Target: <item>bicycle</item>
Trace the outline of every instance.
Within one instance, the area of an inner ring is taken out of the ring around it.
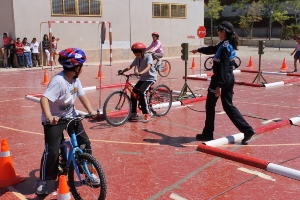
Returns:
[[[210,57],[209,57],[205,60],[204,65],[205,69],[207,70],[211,70],[213,67],[213,59],[214,57],[212,56]],[[239,57],[237,56],[236,55],[235,60],[236,64],[239,66],[241,65],[241,61]]]
[[[66,130],[68,130],[68,125],[72,127],[69,141],[67,141],[63,138],[61,142],[59,157],[59,161],[58,168],[59,170],[58,175],[64,175],[68,176],[68,184],[74,199],[79,200],[86,199],[87,195],[93,199],[105,200],[106,196],[106,192],[107,188],[105,175],[103,170],[101,166],[97,160],[90,154],[82,152],[86,145],[78,146],[76,135],[81,133],[75,133],[76,127],[80,121],[81,121],[85,118],[90,118],[95,115],[88,114],[82,117],[81,116],[72,118],[60,118],[60,120],[64,120],[68,122]],[[99,177],[100,182],[96,184],[93,182],[95,175]],[[85,195],[83,198],[83,193]]]
[[[105,101],[103,108],[103,114],[105,119],[110,125],[114,126],[118,126],[123,124],[129,119],[132,109],[131,100],[127,93],[129,92],[133,97],[139,101],[139,96],[133,91],[134,85],[129,82],[129,78],[136,75],[132,74],[127,75],[123,73],[118,75],[124,76],[126,78],[126,82],[124,88],[119,91],[116,91],[110,94]],[[170,89],[164,84],[160,84],[153,88],[151,88],[146,92],[147,96],[147,101],[149,108],[154,116],[162,116],[166,115],[169,111],[171,107],[172,103],[172,94]],[[138,104],[139,109],[141,109],[140,104]]]
[[[171,69],[171,65],[169,61],[167,60],[161,60],[161,64],[157,66],[157,64],[159,61],[160,60],[156,60],[155,64],[154,62],[155,69],[161,77],[167,77],[170,73]],[[135,69],[133,70],[136,70],[136,66]],[[151,54],[150,51],[149,54]],[[138,76],[137,78],[139,78]]]

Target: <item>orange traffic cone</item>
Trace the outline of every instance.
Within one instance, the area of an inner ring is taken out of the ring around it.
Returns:
[[[164,64],[165,68],[166,69],[162,72],[167,73],[169,72],[169,67],[168,62],[165,62]]]
[[[284,58],[281,69],[279,70],[282,71],[286,71],[288,69],[286,63],[286,58]]]
[[[101,70],[101,65],[99,65],[98,76],[97,75],[96,79],[100,79],[101,77],[101,79],[105,78]]]
[[[195,62],[193,57],[192,66],[190,69],[197,69],[196,63]]]
[[[70,194],[68,185],[66,180],[66,176],[65,175],[61,175],[59,178],[59,183],[58,196],[58,200],[69,200],[71,199],[71,195]]]
[[[250,58],[249,63],[247,67],[252,68],[254,67],[252,59],[252,56],[250,56]]]
[[[0,188],[5,187],[21,182],[25,180],[25,178],[21,177],[15,173],[14,167],[12,161],[9,150],[8,145],[8,144],[5,138],[1,140],[0,162]]]
[[[41,84],[46,85],[50,84],[49,83],[49,80],[48,73],[46,69],[44,69],[44,82]]]

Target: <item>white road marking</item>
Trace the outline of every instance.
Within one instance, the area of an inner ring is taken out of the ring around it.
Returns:
[[[174,193],[173,192],[170,196],[171,199],[176,200],[187,200],[187,199],[180,196]]]
[[[263,124],[267,124],[272,122],[276,120],[280,120],[280,118],[275,118],[273,119],[267,120],[262,122]]]
[[[271,176],[264,174],[261,172],[251,170],[241,167],[242,168],[238,168],[238,170],[251,174],[256,175],[262,178],[267,180],[276,181],[276,179],[273,179]]]
[[[10,186],[6,188],[11,191],[17,198],[18,196],[18,199],[22,200],[26,200],[27,198],[14,188],[15,187]]]

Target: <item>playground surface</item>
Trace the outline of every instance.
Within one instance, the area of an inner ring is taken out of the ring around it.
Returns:
[[[107,199],[117,200],[130,199],[186,199],[190,200],[209,199],[299,199],[300,181],[258,168],[205,153],[196,150],[201,141],[196,141],[195,136],[202,131],[205,119],[205,100],[184,105],[173,107],[167,115],[162,117],[153,117],[149,123],[137,122],[126,122],[123,126],[112,127],[106,121],[84,122],[84,126],[92,144],[93,154],[103,167],[106,176],[108,189]],[[46,88],[42,84],[44,77],[44,71],[39,68],[30,70],[24,69],[0,70],[0,86],[1,90],[0,109],[0,140],[6,137],[16,173],[25,178],[25,181],[6,188],[0,188],[0,199],[10,200],[21,199],[57,199],[57,189],[55,185],[49,187],[50,194],[45,197],[35,196],[36,182],[39,177],[40,161],[44,146],[43,141],[43,130],[40,119],[41,115],[40,105],[32,101],[25,99],[25,95],[42,93]],[[233,102],[251,126],[256,130],[284,120],[300,115],[300,83],[297,76],[287,76],[263,74],[268,83],[293,79],[293,81],[282,86],[266,88],[241,85],[235,85]],[[299,127],[297,123],[283,126],[254,135],[248,145],[241,145],[241,141],[216,147],[217,148],[281,165],[296,170],[300,170],[299,154],[300,148]],[[288,71],[293,71],[293,59],[289,54],[294,49],[280,49],[266,48],[265,53],[262,57],[262,71],[279,72],[282,66],[283,59],[286,58]],[[157,84],[165,84],[172,90],[180,91],[184,84],[184,62],[178,57],[168,58],[172,67],[170,75],[166,77],[158,77]],[[216,108],[215,133],[214,137],[219,138],[239,133],[225,113],[219,100]],[[132,62],[128,61],[119,61],[110,66],[105,63],[102,68],[103,76],[101,86],[123,83],[125,80],[116,75],[118,70],[123,69]],[[258,61],[257,48],[249,47],[240,47],[238,54],[242,61],[241,69],[254,70],[258,70]],[[98,65],[91,63],[84,68],[80,78],[84,87],[99,86],[99,80],[97,79]],[[101,89],[101,98],[99,102],[100,90],[86,91],[87,95],[94,109],[102,108],[107,95],[121,87]],[[194,93],[206,96],[209,81],[190,80],[186,81]],[[188,66],[188,75],[199,74],[199,55],[190,55]],[[252,82],[257,74],[242,72],[235,75],[237,81]],[[55,67],[55,71],[47,71],[50,78],[63,69]],[[203,65],[206,56],[202,56],[202,61],[201,73],[211,74],[211,71],[205,71]],[[192,56],[196,59],[197,69],[189,69],[192,64]],[[250,69],[247,66],[251,55],[255,66]],[[78,110],[85,111],[78,100],[75,105]],[[135,83],[137,79],[130,80]]]

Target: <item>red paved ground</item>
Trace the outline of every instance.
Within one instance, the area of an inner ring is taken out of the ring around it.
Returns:
[[[108,188],[107,199],[170,199],[170,194],[175,193],[187,199],[297,199],[300,187],[299,181],[294,180],[235,162],[215,157],[204,153],[196,152],[196,148],[199,142],[195,141],[195,135],[201,132],[205,118],[205,101],[189,104],[190,108],[200,111],[196,112],[186,107],[173,107],[167,115],[159,118],[155,117],[147,124],[140,122],[129,122],[119,127],[111,127],[104,121],[84,124],[92,142],[93,154],[100,162],[104,169],[107,178]],[[43,71],[39,70],[23,71],[0,72],[0,78],[1,96],[0,105],[1,114],[0,119],[0,138],[7,137],[16,172],[27,179],[23,182],[12,186],[28,199],[41,199],[34,194],[36,181],[38,177],[40,160],[43,149],[43,131],[40,122],[41,111],[39,104],[25,99],[24,95],[43,92],[45,88],[41,83],[43,79]],[[235,85],[234,102],[249,123],[255,128],[266,125],[264,121],[276,118],[287,119],[299,115],[299,81],[288,85],[267,89]],[[300,170],[298,155],[300,148],[300,143],[298,138],[299,126],[290,125],[255,136],[248,146],[242,146],[238,143],[220,147],[232,151]],[[173,90],[181,90],[184,83],[184,63],[179,59],[170,59],[172,66],[172,71],[168,78],[159,78],[158,83],[166,84]],[[215,138],[234,134],[238,131],[222,111],[216,115],[215,132]],[[117,71],[124,68],[128,63],[117,63],[112,66],[103,66],[103,71],[105,78],[102,85],[122,83],[119,77],[115,76]],[[99,85],[97,78],[97,66],[85,68],[81,78],[84,87]],[[203,81],[188,80],[189,87],[194,91],[205,96],[209,82]],[[264,59],[264,71],[279,71],[282,60]],[[99,106],[99,91],[90,91],[86,93],[95,109]],[[275,181],[264,179],[237,169],[242,168],[261,172],[272,177]],[[248,82],[252,82],[256,74],[248,73],[236,74],[236,80]],[[6,188],[0,189],[1,199],[19,199]],[[268,82],[274,82],[294,78],[283,76],[264,75]],[[102,89],[102,105],[107,96],[118,88]],[[248,58],[241,57],[242,61],[241,69],[247,69]],[[50,194],[45,199],[54,199],[58,197],[54,194]],[[220,101],[215,110],[223,111]],[[53,72],[49,72],[50,77],[61,70],[57,69]],[[83,110],[82,106],[77,101],[77,109]],[[193,72],[189,69],[189,74],[200,72],[197,70]],[[288,66],[292,66],[292,61],[288,60]],[[257,61],[253,60],[254,64],[258,66]],[[55,190],[55,185],[49,189]]]

